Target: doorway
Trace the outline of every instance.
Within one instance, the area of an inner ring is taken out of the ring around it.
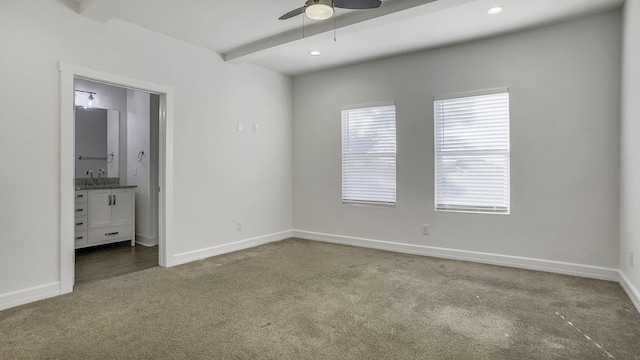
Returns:
[[[173,146],[173,106],[174,90],[170,87],[74,65],[59,63],[61,91],[61,106],[60,151],[61,157],[60,202],[61,206],[60,217],[60,294],[72,292],[75,275],[75,248],[74,239],[75,229],[74,225],[75,213],[74,197],[75,191],[75,166],[74,161],[75,149],[74,106],[75,88],[74,83],[75,79],[81,79],[103,84],[149,93],[157,94],[159,124],[155,138],[158,144],[157,191],[158,196],[157,205],[157,215],[153,215],[157,222],[158,261],[160,266],[171,266],[169,259],[171,241],[173,190],[172,178],[173,170],[172,156]]]
[[[75,150],[76,224],[84,224],[75,232],[75,284],[108,278],[158,266],[158,213],[157,209],[158,185],[158,157],[159,95],[128,88],[99,83],[75,77],[74,81],[75,93]],[[122,199],[111,205],[111,198],[99,195],[103,192],[110,192],[113,199]],[[104,224],[110,212],[114,213],[111,220],[114,225]],[[127,210],[123,206],[130,196],[132,202]]]

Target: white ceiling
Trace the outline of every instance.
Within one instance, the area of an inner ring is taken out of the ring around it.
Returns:
[[[295,75],[356,62],[477,39],[618,8],[623,4],[624,0],[384,0],[380,9],[351,11],[337,9],[335,20],[317,22],[306,19],[303,39],[303,15],[284,21],[277,19],[283,14],[304,4],[304,0],[76,0],[79,4],[79,13],[99,21],[107,21],[117,18],[220,53],[226,60],[234,63],[249,62],[290,75]],[[489,16],[486,10],[497,5],[505,7],[503,14]],[[310,57],[309,50],[320,50],[322,56]]]

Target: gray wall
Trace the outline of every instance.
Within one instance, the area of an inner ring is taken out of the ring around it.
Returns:
[[[294,77],[294,228],[302,231],[524,257],[614,268],[618,268],[618,159],[621,14],[617,11],[491,39]],[[433,202],[433,118],[432,99],[436,95],[504,86],[510,87],[511,111],[511,214],[507,216],[435,212]],[[397,208],[354,207],[341,205],[340,109],[346,105],[392,100],[397,103]],[[431,225],[431,236],[422,236],[421,225]]]
[[[173,217],[168,255],[172,261],[191,259],[187,255],[241,241],[290,230],[292,226],[291,154],[292,84],[290,77],[251,65],[226,64],[218,54],[115,19],[103,24],[77,14],[77,3],[70,0],[0,1],[0,66],[3,70],[0,85],[2,130],[0,134],[0,153],[19,155],[5,157],[2,168],[7,174],[0,188],[0,215],[2,230],[0,245],[0,308],[59,293],[60,275],[61,162],[60,77],[58,61],[172,87],[174,91],[173,149],[169,156],[173,163]],[[260,133],[235,131],[239,120],[248,125],[260,121]],[[236,230],[237,219],[243,219],[245,227],[241,232]]]
[[[621,132],[621,188],[620,197],[621,201],[620,220],[620,270],[629,279],[630,283],[635,289],[636,306],[640,309],[640,224],[638,220],[640,216],[640,141],[637,141],[640,137],[640,1],[626,1],[625,5],[624,32],[623,70]],[[634,266],[630,264],[629,257],[632,252],[634,253]]]

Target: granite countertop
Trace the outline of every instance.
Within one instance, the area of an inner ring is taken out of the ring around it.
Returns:
[[[124,185],[120,184],[120,179],[117,177],[110,178],[75,178],[75,190],[84,190],[107,189],[135,188],[136,188],[136,185]]]
[[[104,185],[86,185],[76,186],[75,190],[85,190],[106,189],[110,189],[129,188],[135,188],[138,186],[136,185],[126,185],[110,184],[106,184]]]

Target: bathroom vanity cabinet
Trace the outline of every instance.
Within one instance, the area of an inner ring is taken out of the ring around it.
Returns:
[[[76,190],[76,230],[75,249],[129,240],[131,241],[131,246],[135,246],[135,194],[134,187],[115,187],[109,188],[82,190]]]
[[[87,204],[88,190],[76,190],[75,195],[75,248],[79,248],[86,247],[87,243],[87,229],[88,213]]]

